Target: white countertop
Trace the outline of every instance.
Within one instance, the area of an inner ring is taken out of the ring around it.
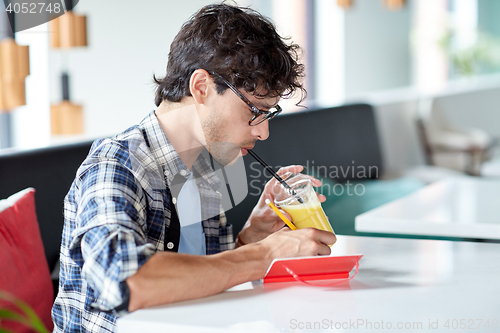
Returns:
[[[355,226],[356,231],[399,234],[437,236],[500,240],[500,179],[487,179],[467,177],[446,179],[429,185],[409,195],[369,211],[356,217]]]
[[[215,296],[134,312],[118,320],[118,333],[145,332],[293,332],[384,331],[391,325],[391,331],[429,331],[429,325],[439,328],[430,331],[463,332],[497,332],[500,318],[500,268],[497,263],[500,256],[500,244],[343,236],[338,236],[338,242],[333,248],[334,255],[363,253],[358,275],[348,283],[343,283],[329,287],[312,287],[297,283],[263,284],[259,282],[247,283]],[[461,324],[475,329],[460,329]],[[491,329],[495,319],[497,329]],[[488,319],[490,328],[485,327]]]

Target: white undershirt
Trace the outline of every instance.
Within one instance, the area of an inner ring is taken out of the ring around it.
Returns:
[[[182,187],[177,199],[177,210],[181,229],[180,232],[180,238],[178,250],[179,253],[185,253],[197,255],[206,255],[206,245],[205,236],[203,230],[201,215],[201,204],[199,191],[195,181],[193,178],[193,173],[191,172],[189,177]]]

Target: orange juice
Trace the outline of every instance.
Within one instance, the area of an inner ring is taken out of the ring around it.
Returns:
[[[295,204],[280,206],[283,210],[290,214],[293,224],[299,229],[311,227],[328,231],[333,233],[333,230],[323,210],[319,201],[315,200],[312,200],[302,204],[300,203]]]
[[[287,183],[289,188],[276,184],[277,188],[273,189],[275,196],[274,202],[277,207],[287,212],[291,216],[292,222],[298,229],[306,228],[310,227],[327,231],[334,233],[333,229],[328,220],[323,210],[320,202],[315,191],[314,191],[310,177],[300,174],[296,175],[292,174],[285,174],[284,179]]]

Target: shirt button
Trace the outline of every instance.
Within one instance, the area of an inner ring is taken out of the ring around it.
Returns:
[[[174,248],[174,244],[172,242],[168,242],[167,245],[167,247],[169,250]]]
[[[165,170],[164,173],[165,176],[169,176],[170,172],[167,170]]]
[[[177,201],[177,200],[174,196],[172,199],[173,204],[175,205]]]
[[[180,172],[181,176],[186,176],[187,175],[187,171],[184,169],[180,170]]]

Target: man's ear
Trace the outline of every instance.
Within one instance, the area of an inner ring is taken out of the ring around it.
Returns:
[[[200,104],[204,104],[204,103],[208,96],[210,92],[210,88],[214,83],[212,78],[206,70],[202,69],[196,69],[191,76],[189,86],[190,92],[196,103]]]

